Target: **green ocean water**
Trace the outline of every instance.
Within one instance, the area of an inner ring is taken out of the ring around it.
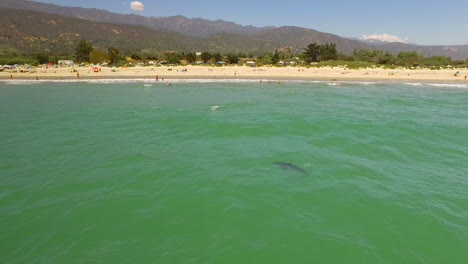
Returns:
[[[284,82],[280,84],[249,82],[176,82],[171,85],[138,82],[100,82],[66,83],[32,82],[0,83],[0,263],[7,263],[287,263],[468,263],[468,85],[363,83],[343,83],[339,86],[316,82]],[[292,163],[288,169],[273,162]]]

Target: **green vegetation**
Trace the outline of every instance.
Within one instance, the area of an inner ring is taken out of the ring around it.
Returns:
[[[332,60],[336,60],[338,55],[337,49],[336,48],[336,44],[329,44],[327,43],[323,45],[316,43],[310,43],[304,50],[304,54],[303,52],[304,59],[307,63],[323,61]]]
[[[93,50],[89,55],[90,61],[91,63],[96,64],[104,62],[107,60],[107,54],[105,52],[98,50]]]
[[[119,50],[115,48],[109,48],[107,52],[107,56],[108,58],[109,64],[113,65],[117,63],[123,59]]]
[[[209,62],[209,60],[213,57],[211,53],[204,51],[206,52],[202,52],[201,54],[201,58],[204,64],[205,63]]]
[[[75,55],[77,62],[89,62],[90,60],[90,54],[93,50],[94,49],[91,43],[85,40],[80,40],[78,44],[75,49]]]
[[[266,52],[256,56],[241,52],[231,52],[224,54],[217,52],[204,51],[198,54],[192,51],[186,52],[164,51],[148,48],[133,51],[129,50],[124,51],[114,47],[109,47],[104,51],[99,47],[95,47],[91,41],[79,40],[76,44],[73,55],[62,56],[45,51],[38,53],[22,53],[15,49],[7,46],[0,46],[0,64],[27,64],[34,65],[45,64],[51,61],[56,63],[60,59],[71,59],[79,63],[83,62],[97,64],[107,63],[114,66],[132,65],[157,61],[171,65],[182,64],[217,64],[221,62],[229,64],[245,64],[249,61],[250,66],[252,61],[258,66],[267,65],[281,66],[290,65],[295,65],[313,67],[345,67],[352,69],[378,67],[394,68],[398,67],[413,68],[417,67],[435,69],[455,67],[468,67],[468,60],[453,61],[450,57],[439,56],[425,57],[416,52],[400,52],[396,55],[378,50],[362,49],[354,50],[352,54],[345,54],[337,52],[336,45],[327,43],[323,44],[311,43],[300,53],[293,53],[290,48],[278,49],[273,52]]]
[[[341,66],[342,67],[346,66],[346,68],[353,69],[367,68],[375,66],[375,64],[369,62],[361,61],[347,61],[335,60],[332,60],[328,61],[324,61],[317,64],[315,65],[318,67],[326,66],[331,67],[337,67]]]
[[[239,61],[239,56],[233,53],[228,53],[226,57],[227,57],[227,62],[230,64],[237,64]]]
[[[216,62],[221,61],[223,58],[223,56],[218,52],[219,53],[214,53],[212,57],[215,63]]]
[[[34,55],[33,54],[33,58],[40,64],[45,64],[49,63],[49,56],[45,54],[41,53],[39,53]]]
[[[185,55],[185,60],[190,63],[194,63],[196,61],[197,57],[197,56],[194,52],[190,52],[186,54]]]
[[[163,57],[163,59],[167,61],[170,64],[179,64],[182,56],[178,53],[176,52],[164,52]]]

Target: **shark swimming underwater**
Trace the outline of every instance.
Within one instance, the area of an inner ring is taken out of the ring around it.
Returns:
[[[308,173],[305,170],[291,163],[283,162],[273,162],[273,164],[275,164],[283,168],[296,171],[301,172],[301,173],[306,175]]]

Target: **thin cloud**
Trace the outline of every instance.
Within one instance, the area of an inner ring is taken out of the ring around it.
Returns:
[[[144,11],[144,4],[141,2],[138,1],[134,1],[130,3],[130,8],[133,10],[140,11]]]
[[[384,42],[399,42],[404,43],[409,39],[407,38],[401,38],[397,36],[385,33],[383,34],[364,35],[362,35],[360,39],[365,40],[378,40]]]

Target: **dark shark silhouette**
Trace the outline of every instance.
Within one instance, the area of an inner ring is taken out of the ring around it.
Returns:
[[[272,164],[275,164],[283,168],[300,172],[303,174],[307,174],[305,170],[291,163],[283,162],[275,162]]]

